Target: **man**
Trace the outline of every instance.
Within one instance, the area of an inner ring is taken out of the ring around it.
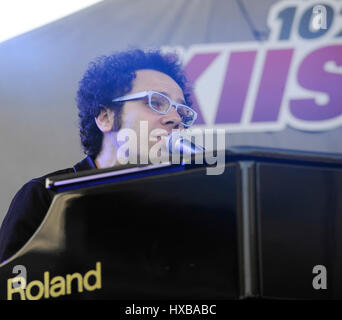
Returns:
[[[14,197],[0,230],[0,261],[7,259],[17,252],[32,236],[43,220],[53,199],[54,192],[45,188],[45,179],[50,176],[69,173],[76,173],[83,170],[98,169],[119,165],[118,152],[123,142],[118,139],[119,129],[132,129],[139,140],[140,126],[142,122],[148,123],[148,134],[154,138],[147,142],[147,152],[162,139],[162,135],[169,134],[174,129],[180,129],[191,126],[196,118],[196,112],[191,109],[190,92],[185,75],[176,56],[162,54],[158,51],[145,52],[141,50],[134,50],[106,56],[101,56],[90,64],[79,84],[79,89],[77,93],[77,103],[79,111],[79,121],[81,141],[86,158],[76,164],[71,168],[60,170],[32,180],[25,184]],[[138,156],[144,156],[141,150],[137,150]]]

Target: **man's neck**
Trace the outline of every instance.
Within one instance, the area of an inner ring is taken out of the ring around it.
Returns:
[[[95,163],[98,169],[112,167],[119,164],[116,159],[110,155],[102,154],[100,154],[96,157],[95,162]]]
[[[116,150],[113,144],[108,136],[105,136],[102,142],[102,147],[100,152],[95,159],[95,163],[98,169],[111,167],[115,166],[119,164],[117,160],[116,154]]]

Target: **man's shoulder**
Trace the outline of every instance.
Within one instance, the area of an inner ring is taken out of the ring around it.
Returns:
[[[49,173],[39,177],[31,179],[31,180],[26,183],[26,184],[35,185],[41,185],[45,187],[45,182],[46,178],[54,176],[67,174],[76,173],[86,170],[96,169],[96,166],[93,159],[91,157],[87,156],[87,157],[77,163],[72,167],[55,171]]]
[[[45,181],[47,177],[55,176],[65,174],[76,173],[80,171],[92,169],[96,167],[93,161],[89,156],[85,158],[73,166],[73,167],[51,172],[42,176],[32,179],[24,184],[14,197],[0,229],[0,261],[1,261],[17,252],[29,239],[37,229],[43,220],[53,199],[55,192],[45,187]]]
[[[19,250],[30,238],[42,222],[51,203],[54,196],[54,192],[45,188],[45,179],[51,175],[55,175],[69,173],[73,171],[71,167],[67,169],[58,170],[37,178],[32,179],[24,184],[17,192],[11,202],[7,213],[2,223],[0,230],[0,261],[1,261],[9,257]]]
[[[74,169],[72,168],[65,168],[67,169],[56,170],[58,171],[51,172],[42,176],[35,178],[32,179],[25,184],[36,185],[41,185],[45,187],[45,182],[46,178],[59,175],[67,174],[71,173],[75,173]]]
[[[72,168],[68,168],[66,169],[58,170],[30,180],[23,184],[21,188],[17,192],[12,200],[10,208],[20,206],[28,207],[28,203],[40,205],[45,204],[45,206],[48,206],[52,200],[54,195],[54,191],[46,189],[45,185],[45,181],[48,177],[62,174],[66,174],[74,172]]]

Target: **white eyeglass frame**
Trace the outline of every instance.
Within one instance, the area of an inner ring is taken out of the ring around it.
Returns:
[[[195,121],[197,118],[197,112],[188,106],[181,104],[177,103],[172,100],[167,96],[161,93],[156,91],[148,90],[149,91],[144,91],[124,96],[113,99],[112,102],[120,102],[132,100],[142,98],[148,96],[149,107],[154,111],[158,113],[159,114],[167,114],[171,109],[174,105],[176,112],[178,108],[180,106],[190,109],[194,114],[193,120],[192,121],[190,125],[182,122],[181,123],[183,126],[188,127],[192,126]],[[151,103],[151,98],[152,94],[157,94],[162,96],[168,100],[170,105],[167,111],[164,112],[154,109]]]

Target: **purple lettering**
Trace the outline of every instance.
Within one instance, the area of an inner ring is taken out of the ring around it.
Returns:
[[[247,93],[251,75],[256,55],[256,51],[251,51],[247,52],[234,52],[230,54],[229,61],[224,82],[221,96],[216,117],[216,123],[238,123],[240,122]]]
[[[194,84],[195,82],[198,78],[208,67],[218,55],[220,53],[205,53],[203,54],[197,54],[192,57],[185,67],[185,71],[187,75],[189,80]],[[193,103],[193,107],[196,112],[198,112],[198,116],[196,121],[195,124],[204,124],[204,120],[196,98],[195,93],[194,92],[191,96],[191,98]]]
[[[285,87],[289,69],[293,52],[293,49],[282,49],[280,50],[271,50],[267,52],[266,59],[256,100],[252,118],[252,122],[277,122],[281,104]]]
[[[335,62],[335,65],[342,66],[342,45],[333,45],[318,49],[308,55],[302,62],[298,70],[298,83],[304,88],[315,91],[324,92],[329,95],[329,102],[325,105],[317,105],[314,99],[310,98],[306,99],[292,99],[290,102],[290,110],[293,116],[299,119],[309,121],[319,121],[331,119],[340,116],[342,113],[342,75],[335,73],[325,71],[324,68],[325,64],[329,61]]]

